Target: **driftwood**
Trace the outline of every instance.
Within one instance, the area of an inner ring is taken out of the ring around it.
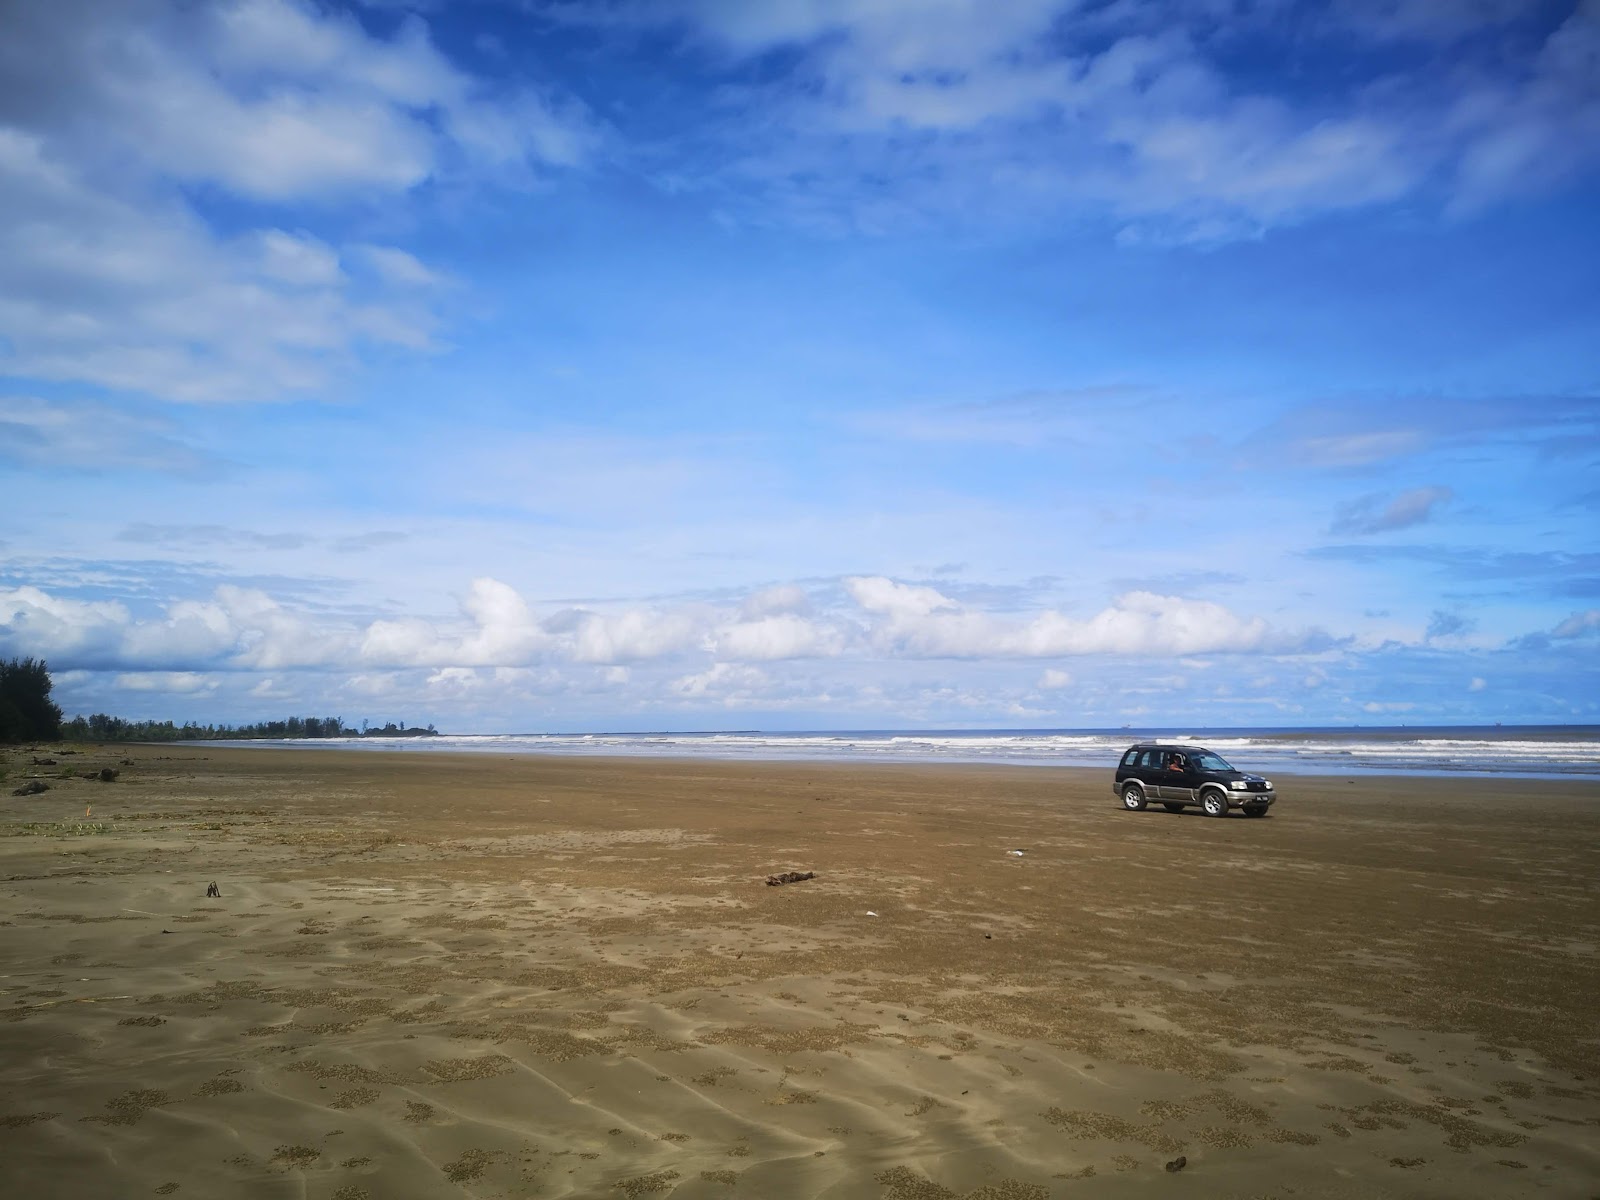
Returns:
[[[778,886],[789,883],[809,880],[815,878],[815,872],[808,871],[804,872],[790,871],[778,874],[769,875],[766,880],[767,886]]]
[[[40,780],[32,780],[20,787],[13,790],[12,794],[16,796],[26,796],[39,794],[49,790],[49,785]]]

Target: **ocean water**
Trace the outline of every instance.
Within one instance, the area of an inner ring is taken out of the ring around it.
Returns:
[[[1240,768],[1259,773],[1472,775],[1600,779],[1600,726],[1497,726],[1267,729],[984,730],[633,732],[575,734],[445,735],[423,738],[357,738],[226,743],[237,745],[420,752],[461,751],[511,754],[616,755],[788,761],[866,761],[920,763],[990,763],[1029,766],[1086,766],[1113,769],[1122,751],[1134,742],[1149,739],[1193,742],[1209,747]]]

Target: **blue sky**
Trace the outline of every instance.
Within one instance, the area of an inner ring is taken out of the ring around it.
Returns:
[[[641,728],[1393,724],[1600,721],[1600,2],[1196,0],[548,0],[515,4],[25,3],[9,8],[0,68],[0,653],[45,656],[67,711],[234,721],[303,712],[491,731]]]

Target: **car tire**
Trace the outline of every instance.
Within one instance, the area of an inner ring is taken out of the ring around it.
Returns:
[[[1254,806],[1246,806],[1242,810],[1246,816],[1256,818],[1266,816],[1268,809],[1266,805],[1256,805]]]
[[[1215,817],[1226,817],[1228,813],[1228,803],[1226,795],[1216,790],[1212,790],[1204,793],[1202,797],[1202,806],[1207,816]]]
[[[1184,811],[1185,805],[1180,802],[1164,802],[1163,806],[1169,813],[1178,813]]]
[[[1130,784],[1123,788],[1121,795],[1124,808],[1130,811],[1142,811],[1148,806],[1142,790],[1138,785]]]

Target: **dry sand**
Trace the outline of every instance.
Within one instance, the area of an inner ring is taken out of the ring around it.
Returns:
[[[751,1197],[1591,1197],[1600,1194],[1600,791],[1594,784],[1496,780],[1283,779],[1281,802],[1267,820],[1121,812],[1106,771],[765,764],[110,746],[59,759],[73,779],[12,750],[0,808],[0,1195],[36,1197]],[[768,888],[769,872],[815,870],[814,880]],[[33,773],[53,786],[39,797],[9,795]],[[81,777],[127,757],[115,783]]]

